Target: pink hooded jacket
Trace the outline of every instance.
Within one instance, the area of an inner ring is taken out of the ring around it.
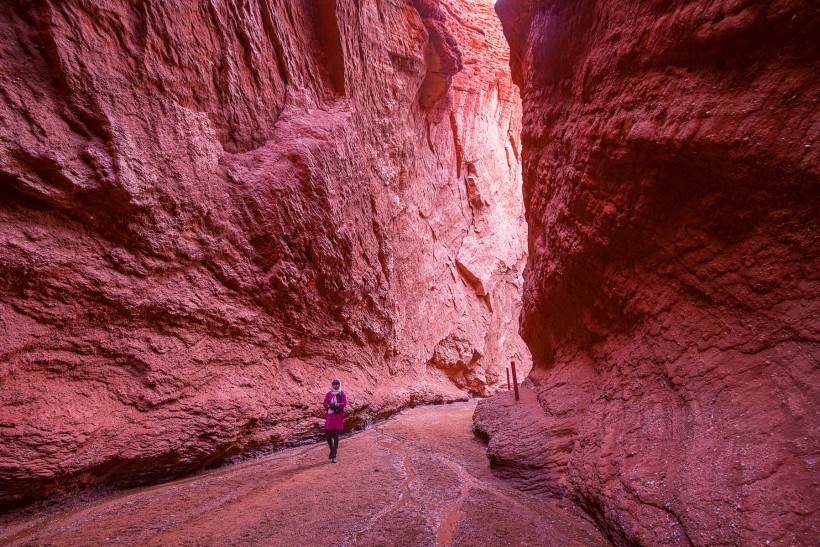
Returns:
[[[334,394],[330,390],[326,395],[323,403],[326,413],[325,430],[339,430],[343,429],[344,413],[343,411],[347,403],[347,399],[345,394],[342,390],[337,397],[337,401],[338,409],[334,412],[330,411],[329,407]]]

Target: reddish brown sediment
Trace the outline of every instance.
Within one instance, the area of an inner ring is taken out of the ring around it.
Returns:
[[[287,449],[275,454],[167,484],[137,489],[90,503],[77,503],[72,508],[18,520],[0,529],[0,544],[17,546],[59,543],[64,546],[82,546],[109,543],[119,545],[326,545],[335,546],[435,545],[440,547],[482,545],[557,545],[587,547],[608,545],[605,539],[577,508],[516,490],[491,473],[484,454],[484,446],[473,437],[469,426],[476,402],[407,409],[389,422],[340,440],[338,464],[328,463],[326,444]]]
[[[818,108],[820,104],[820,13],[811,2],[788,0],[775,2],[691,1],[667,2],[498,0],[497,9],[511,46],[512,70],[523,97],[522,157],[529,240],[521,334],[534,354],[523,403],[515,408],[499,397],[479,404],[475,424],[489,441],[489,455],[505,476],[542,491],[570,497],[585,506],[615,543],[651,545],[809,545],[817,542],[820,499],[818,476],[820,397],[820,270],[818,266],[820,171]]]
[[[528,363],[528,352],[517,335],[525,240],[516,139],[520,129],[520,101],[508,74],[506,44],[490,4],[475,7],[465,0],[404,2],[320,0],[301,2],[78,1],[6,2],[0,6],[0,337],[0,505],[10,505],[97,483],[138,484],[166,479],[254,452],[312,440],[322,422],[316,411],[331,377],[341,377],[352,401],[349,425],[356,428],[411,405],[466,399],[469,392],[489,394],[501,386],[505,365],[513,356]],[[438,345],[456,336],[477,359],[466,363],[432,362]],[[483,206],[477,210],[467,197],[467,162],[472,162]],[[480,296],[455,264],[463,263],[484,286]]]

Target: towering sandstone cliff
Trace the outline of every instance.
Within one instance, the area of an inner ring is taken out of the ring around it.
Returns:
[[[0,506],[102,481],[131,484],[166,478],[253,451],[302,442],[316,435],[317,408],[330,377],[341,377],[352,401],[354,426],[409,405],[455,399],[496,390],[511,357],[528,363],[529,354],[517,335],[526,236],[521,201],[519,152],[520,102],[510,79],[506,43],[489,2],[418,0],[191,1],[187,0],[23,0],[0,5]]]
[[[479,404],[475,426],[490,437],[489,452],[495,467],[529,487],[572,497],[585,506],[616,542],[650,545],[810,545],[820,537],[818,472],[820,407],[820,278],[819,259],[820,141],[820,12],[813,2],[794,0],[740,2],[728,0],[662,2],[570,0],[499,0],[497,8],[511,46],[513,77],[522,89],[524,194],[530,233],[521,331],[534,356],[529,388],[518,406],[503,398]]]

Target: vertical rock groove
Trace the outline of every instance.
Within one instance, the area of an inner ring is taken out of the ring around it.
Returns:
[[[337,15],[337,0],[313,0],[313,12],[312,17],[315,23],[315,29],[317,40],[323,59],[323,68],[327,73],[332,88],[337,95],[344,96],[345,92],[344,54],[339,29]]]

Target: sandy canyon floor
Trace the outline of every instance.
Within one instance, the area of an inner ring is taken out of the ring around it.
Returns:
[[[607,545],[606,541],[578,511],[559,501],[537,498],[512,488],[491,474],[483,444],[472,436],[471,419],[475,406],[474,402],[411,409],[372,429],[342,438],[337,465],[329,462],[325,443],[290,449],[250,462],[215,470],[184,480],[130,491],[63,510],[25,516],[0,528],[0,545],[340,545],[464,546],[477,545]]]

